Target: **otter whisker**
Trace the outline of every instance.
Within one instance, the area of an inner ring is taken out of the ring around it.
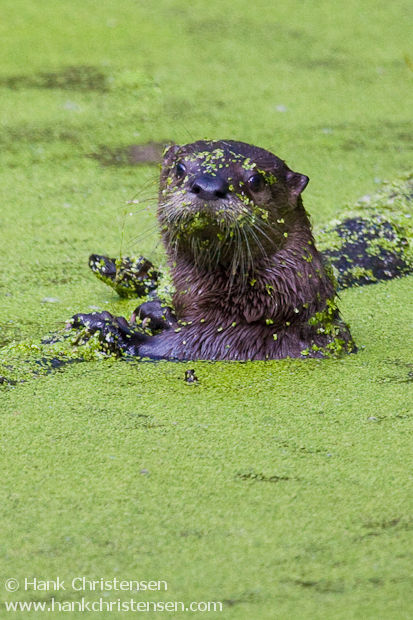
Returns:
[[[149,234],[150,233],[158,229],[158,226],[159,225],[155,224],[147,228],[138,235],[135,236],[130,239],[130,243],[135,243],[143,238],[148,236]]]
[[[247,251],[248,262],[248,266],[247,270],[248,272],[253,269],[253,265],[254,263],[252,254],[246,230],[243,227],[242,231]],[[249,233],[253,233],[253,232],[250,228]]]
[[[253,228],[258,231],[261,235],[269,241],[272,247],[274,244],[274,240],[269,237],[264,231],[262,227],[255,221],[252,225],[252,229]],[[269,230],[271,230],[271,228],[269,224],[265,223]]]
[[[264,257],[267,256],[267,252],[264,247],[254,230],[254,226],[252,226],[252,227],[248,229],[248,232],[254,240],[256,245]],[[247,239],[247,234],[246,237]]]

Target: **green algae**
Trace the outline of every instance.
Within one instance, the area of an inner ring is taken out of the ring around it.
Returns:
[[[313,353],[319,353],[326,357],[339,357],[344,354],[355,352],[356,348],[355,343],[350,339],[346,340],[343,336],[350,328],[339,317],[339,309],[337,297],[327,299],[326,307],[323,311],[315,313],[308,321],[308,324],[316,328],[317,334],[328,336],[328,343],[324,346],[320,346],[314,343],[311,347],[302,352],[303,355],[309,355]]]
[[[60,346],[61,360],[77,359],[76,344],[39,344],[41,337],[64,328],[65,321],[76,312],[100,309],[129,317],[137,302],[120,298],[88,273],[87,258],[92,251],[111,255],[142,254],[161,267],[164,260],[155,221],[158,170],[152,167],[102,167],[87,156],[103,145],[160,142],[167,136],[180,144],[208,135],[218,139],[230,137],[266,147],[312,178],[303,200],[318,229],[365,193],[373,197],[380,182],[408,171],[411,142],[411,71],[404,60],[411,44],[407,1],[334,4],[328,2],[279,4],[240,2],[223,21],[223,3],[126,2],[17,3],[5,0],[1,33],[5,51],[2,64],[1,211],[2,242],[0,295],[1,375],[18,383],[0,383],[2,476],[1,495],[1,581],[9,577],[108,576],[168,579],[170,600],[224,600],[223,618],[402,619],[411,618],[412,479],[410,475],[412,416],[410,331],[413,277],[342,291],[339,305],[360,351],[343,359],[241,363],[141,363],[102,357],[54,368],[52,360]],[[89,88],[86,75],[77,87],[61,88],[69,67],[85,67],[85,57],[105,88]],[[44,88],[39,75],[56,74],[51,88]],[[185,371],[194,369],[198,382],[185,383]],[[145,208],[128,204],[137,193]],[[19,591],[19,598],[30,601],[32,593]],[[399,202],[388,217],[399,217]],[[36,593],[44,601],[51,593]]]
[[[3,450],[14,457],[7,462],[4,490],[9,502],[24,502],[24,509],[3,515],[3,536],[19,545],[19,554],[8,545],[7,567],[21,577],[29,564],[34,574],[59,571],[63,578],[84,569],[92,576],[114,572],[163,576],[181,599],[233,600],[254,593],[234,610],[228,603],[223,609],[226,617],[272,617],[275,608],[279,617],[323,617],[327,611],[343,619],[338,602],[348,601],[354,617],[372,617],[384,608],[391,617],[400,617],[395,610],[410,597],[411,481],[405,471],[410,452],[411,411],[409,393],[400,389],[396,381],[408,375],[403,363],[410,350],[396,326],[409,318],[409,308],[401,308],[396,317],[392,307],[411,289],[411,278],[364,289],[346,291],[342,301],[346,316],[354,325],[361,352],[341,360],[286,361],[261,363],[122,364],[118,362],[78,364],[7,390],[3,395],[4,419]],[[193,368],[198,379],[197,385],[185,384],[184,374]],[[375,323],[362,311],[365,304],[375,311]],[[48,507],[47,517],[38,519],[45,501]],[[22,468],[26,476],[15,475]]]

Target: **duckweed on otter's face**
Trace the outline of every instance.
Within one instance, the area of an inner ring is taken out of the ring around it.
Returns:
[[[158,211],[161,229],[167,244],[179,251],[185,250],[193,255],[196,261],[211,265],[221,261],[228,261],[241,247],[244,255],[248,254],[248,267],[252,265],[256,256],[265,254],[274,243],[281,248],[288,235],[288,211],[293,211],[297,201],[297,188],[304,189],[308,179],[303,175],[291,172],[282,160],[265,150],[242,143],[230,141],[199,141],[185,146],[172,146],[165,151],[161,175],[159,207]]]

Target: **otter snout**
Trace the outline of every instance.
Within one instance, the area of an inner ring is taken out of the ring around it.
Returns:
[[[190,192],[205,200],[216,200],[226,198],[229,192],[229,186],[227,180],[219,176],[214,176],[207,174],[203,174],[201,175],[197,175],[192,181],[190,188]]]

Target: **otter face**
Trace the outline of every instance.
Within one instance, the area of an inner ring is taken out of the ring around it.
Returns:
[[[251,264],[256,256],[265,254],[281,244],[284,237],[281,222],[285,223],[288,219],[287,215],[300,204],[299,197],[308,182],[308,178],[290,170],[283,161],[267,151],[244,143],[231,141],[200,141],[184,146],[171,146],[165,153],[161,172],[158,216],[167,249],[176,253],[182,251],[193,255],[195,261],[210,266],[215,262],[227,263],[234,262],[234,256],[238,254],[249,257],[247,263]]]

